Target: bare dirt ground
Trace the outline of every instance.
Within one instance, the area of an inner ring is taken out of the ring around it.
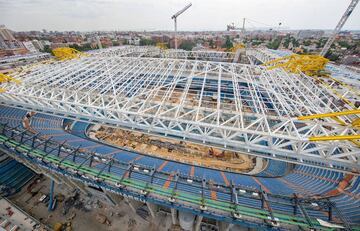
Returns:
[[[67,231],[140,231],[144,230],[149,231],[165,231],[173,229],[171,222],[171,216],[165,213],[158,213],[154,220],[150,216],[145,220],[131,210],[129,206],[123,199],[118,206],[111,206],[105,203],[100,202],[95,198],[88,198],[82,195],[79,196],[79,201],[83,201],[83,206],[76,206],[69,209],[65,215],[63,213],[64,203],[59,201],[54,211],[48,211],[47,204],[38,201],[43,194],[49,194],[50,186],[50,180],[44,176],[39,183],[31,190],[32,192],[39,191],[34,197],[27,191],[25,186],[22,191],[9,198],[11,201],[45,225],[48,226],[49,230],[53,230],[55,224],[60,223],[68,225]],[[72,190],[63,185],[56,185],[54,195],[62,194],[65,200],[73,195]],[[102,219],[107,219],[102,225]]]
[[[135,151],[171,160],[188,163],[190,164],[238,172],[250,172],[254,167],[253,157],[244,154],[227,151],[222,150],[188,142],[165,138],[152,136],[132,131],[128,131],[117,128],[113,128],[102,126],[96,133],[95,135],[98,139],[117,146],[121,146]]]

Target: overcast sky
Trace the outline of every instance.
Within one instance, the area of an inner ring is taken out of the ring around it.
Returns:
[[[330,29],[334,28],[349,4],[351,0],[0,0],[0,24],[4,24],[10,29],[17,31],[46,29],[51,30],[77,30],[81,31],[98,30],[173,30],[173,22],[169,17],[191,1],[193,6],[178,18],[178,30],[225,30],[227,24],[233,22],[237,25],[241,25],[243,17],[253,20],[245,26],[250,27],[262,27],[266,24],[274,26],[281,22],[283,27],[291,29]],[[345,24],[344,29],[360,29],[360,6],[358,6]]]

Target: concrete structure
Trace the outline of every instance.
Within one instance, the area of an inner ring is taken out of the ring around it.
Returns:
[[[302,39],[307,39],[311,38],[318,39],[324,36],[324,31],[322,30],[299,30],[297,34],[297,38]]]
[[[37,40],[32,40],[32,42],[35,48],[39,51],[43,50],[44,49],[44,45],[42,44],[43,43]]]
[[[0,230],[37,230],[42,226],[44,227],[41,223],[18,207],[6,198],[1,198],[0,196]]]
[[[37,53],[38,51],[37,49],[31,41],[25,41],[27,42],[23,42],[24,47],[31,53]]]
[[[3,40],[11,41],[15,40],[14,36],[13,36],[11,31],[4,26],[6,25],[0,25],[0,38]]]

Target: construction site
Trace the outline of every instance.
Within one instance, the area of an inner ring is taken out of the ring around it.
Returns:
[[[176,49],[177,17],[189,8],[191,3],[172,17],[175,23],[175,49],[166,49],[161,46],[120,46],[83,52],[68,47],[53,49],[53,56],[21,66],[11,73],[0,74],[1,89],[0,98],[0,230],[132,230],[185,230],[189,231],[210,230],[228,231],[245,230],[307,230],[311,231],[360,230],[360,81],[348,81],[345,75],[360,80],[360,74],[333,64],[324,57],[332,43],[358,2],[353,0],[320,54],[304,55],[295,54],[290,51],[248,47],[239,43],[229,52],[207,50],[191,51]]]

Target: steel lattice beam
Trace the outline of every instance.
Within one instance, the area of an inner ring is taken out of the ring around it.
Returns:
[[[5,104],[56,115],[138,130],[164,136],[169,136],[259,156],[297,163],[337,169],[350,172],[359,172],[360,149],[351,142],[343,141],[313,142],[307,138],[313,136],[355,135],[356,131],[351,127],[339,125],[330,119],[319,121],[301,121],[296,117],[314,114],[343,111],[336,103],[337,98],[319,85],[311,77],[287,73],[281,70],[267,70],[260,66],[208,61],[161,58],[147,58],[132,54],[139,52],[128,46],[128,53],[124,47],[121,53],[131,57],[124,57],[115,50],[112,55],[107,56],[105,50],[86,58],[39,66],[30,73],[16,77],[23,82],[19,85],[7,84],[3,86],[8,91],[0,96],[0,101]],[[342,120],[354,119],[343,115]]]

